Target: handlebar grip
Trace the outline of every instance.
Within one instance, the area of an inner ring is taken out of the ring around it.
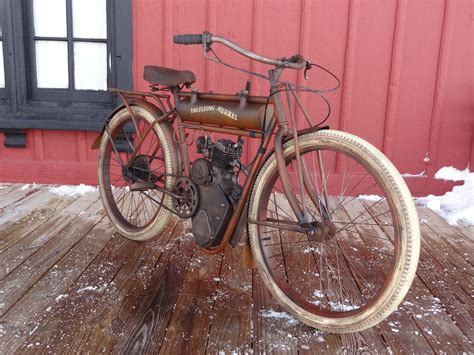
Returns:
[[[180,35],[175,35],[173,38],[173,42],[176,44],[190,45],[193,44],[202,44],[203,42],[203,34],[184,34]]]
[[[288,60],[288,62],[298,64],[302,64],[306,62],[306,59],[301,55],[300,54],[296,54],[286,60]]]

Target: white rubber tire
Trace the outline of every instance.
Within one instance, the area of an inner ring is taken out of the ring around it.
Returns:
[[[299,145],[302,149],[311,146],[317,147],[322,145],[336,147],[343,147],[365,160],[368,165],[372,167],[393,199],[400,228],[400,241],[398,247],[400,257],[396,261],[391,283],[383,292],[377,302],[362,312],[353,316],[343,317],[338,319],[319,316],[315,315],[300,307],[289,298],[275,283],[266,265],[260,244],[257,225],[248,223],[248,230],[254,258],[263,277],[263,281],[282,306],[306,324],[321,330],[337,333],[345,333],[361,331],[377,324],[386,318],[396,309],[407,293],[415,276],[420,250],[420,234],[418,218],[412,197],[403,179],[395,167],[379,150],[359,137],[343,132],[332,130],[321,130],[299,136]],[[258,219],[258,208],[262,192],[267,180],[277,169],[275,154],[271,154],[263,165],[254,183],[249,204],[248,219],[253,220]],[[294,144],[292,140],[284,144],[284,153],[285,157],[294,152]]]
[[[131,228],[120,221],[113,212],[105,196],[105,189],[103,176],[104,154],[107,144],[109,140],[107,132],[104,132],[101,142],[99,150],[98,175],[99,179],[99,189],[104,209],[111,222],[120,234],[129,239],[141,241],[150,239],[160,234],[170,220],[172,213],[162,207],[155,217],[152,223],[142,228]],[[159,124],[155,124],[154,129],[160,140],[161,147],[165,158],[165,169],[167,174],[172,174],[172,164],[170,150],[174,148],[169,140],[169,136],[165,134],[163,129]],[[108,124],[111,132],[125,120],[129,118],[128,110],[125,107],[114,115]],[[155,118],[152,114],[143,108],[138,106],[132,106],[132,109],[137,118],[143,119],[149,122],[150,124],[154,122]],[[172,204],[170,195],[164,196],[164,205],[171,209]],[[173,178],[168,175],[166,179],[166,186],[171,186],[173,182]]]

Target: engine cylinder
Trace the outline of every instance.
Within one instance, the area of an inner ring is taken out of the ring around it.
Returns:
[[[227,170],[232,168],[232,162],[239,159],[242,152],[241,143],[237,144],[229,140],[222,139],[215,142],[213,147],[212,154],[212,164],[218,168]]]

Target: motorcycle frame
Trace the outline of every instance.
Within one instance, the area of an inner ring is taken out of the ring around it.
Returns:
[[[230,128],[204,123],[195,123],[183,122],[177,111],[181,97],[189,97],[192,92],[184,92],[177,88],[173,88],[172,93],[175,105],[171,103],[170,95],[159,94],[152,92],[129,91],[117,89],[110,89],[110,91],[117,94],[130,114],[134,126],[138,133],[136,117],[131,107],[135,105],[149,107],[150,104],[156,107],[155,120],[142,135],[138,134],[138,140],[128,163],[132,162],[142,143],[155,125],[165,120],[177,125],[174,131],[176,136],[178,148],[176,154],[180,163],[179,170],[183,177],[191,178],[191,166],[185,130],[189,129],[228,134],[239,137],[243,136],[261,139],[261,145],[254,158],[253,163],[244,182],[242,194],[232,214],[219,245],[203,249],[209,254],[217,254],[223,251],[231,239],[238,225],[250,195],[251,189],[266,157],[272,153],[266,154],[272,139],[274,135],[274,151],[276,158],[278,170],[284,192],[301,228],[312,229],[303,198],[301,207],[292,189],[289,176],[286,167],[283,149],[283,145],[286,140],[292,139],[295,148],[297,165],[297,178],[301,196],[305,190],[317,209],[320,203],[319,195],[312,187],[308,169],[301,157],[298,145],[298,134],[294,114],[294,103],[291,99],[290,91],[309,124],[310,119],[299,97],[289,84],[285,83],[285,90],[279,90],[280,84],[279,79],[284,68],[277,67],[269,70],[270,90],[270,97],[248,97],[255,102],[263,104],[267,102],[275,105],[274,119],[265,131],[259,131],[237,128]],[[200,94],[200,98],[226,101],[231,96],[224,94]],[[289,113],[287,117],[283,103],[281,92],[286,92]],[[116,150],[106,122],[104,128],[112,142],[115,151]],[[315,126],[305,132],[322,129]],[[250,221],[244,219],[245,224]],[[251,222],[259,224],[256,220]]]

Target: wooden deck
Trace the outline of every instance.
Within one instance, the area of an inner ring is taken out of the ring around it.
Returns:
[[[473,227],[453,227],[428,209],[419,209],[423,239],[418,275],[408,296],[396,312],[379,326],[363,332],[345,335],[329,334],[306,327],[283,312],[264,287],[257,270],[244,270],[242,266],[242,247],[228,248],[223,255],[208,256],[195,246],[188,226],[175,220],[169,225],[163,238],[140,243],[127,240],[115,233],[102,211],[98,193],[91,192],[79,197],[59,196],[51,191],[51,186],[23,186],[3,184],[0,188],[0,353],[96,353],[100,352],[197,354],[206,353],[351,353],[364,350],[373,353],[472,353],[474,334],[473,266],[474,232]]]

